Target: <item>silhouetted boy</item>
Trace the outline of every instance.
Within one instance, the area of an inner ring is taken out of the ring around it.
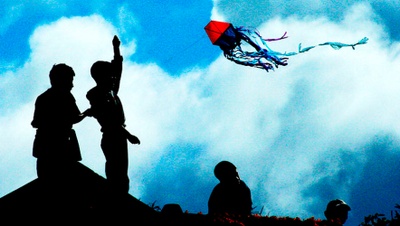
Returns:
[[[114,51],[114,58],[111,62],[103,61],[98,61],[93,64],[91,68],[91,74],[96,83],[95,87],[88,91],[87,98],[90,101],[92,113],[101,126],[102,135],[101,146],[106,159],[105,171],[107,179],[110,183],[113,189],[122,192],[129,192],[128,163],[128,154],[127,139],[134,144],[140,144],[139,139],[135,136],[131,135],[125,128],[125,118],[123,108],[118,94],[122,72],[122,64],[123,58],[120,54],[119,48],[120,42],[117,36],[114,36],[112,43]]]
[[[247,216],[251,214],[252,205],[251,194],[250,190],[244,182],[240,178],[235,166],[231,163],[227,161],[222,161],[215,166],[214,173],[216,177],[220,182],[220,183],[216,185],[211,194],[208,203],[208,213],[213,215],[218,214],[229,214],[239,216]]]
[[[56,177],[62,177],[70,174],[74,164],[81,160],[81,156],[78,142],[76,138],[75,132],[72,128],[74,124],[79,122],[87,115],[88,111],[81,113],[76,104],[75,99],[70,92],[73,86],[73,78],[75,74],[72,68],[65,64],[57,64],[52,67],[49,75],[51,84],[50,88],[36,98],[33,120],[30,124],[37,129],[33,147],[33,156],[37,158],[37,174],[39,178],[47,178],[56,179]]]
[[[325,211],[324,212],[326,219],[329,223],[339,225],[337,224],[342,225],[347,221],[348,217],[348,213],[351,209],[349,205],[342,200],[338,199],[329,202]]]

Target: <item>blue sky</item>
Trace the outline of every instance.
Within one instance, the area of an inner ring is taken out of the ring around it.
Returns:
[[[217,57],[218,51],[210,45],[204,30],[195,28],[202,27],[209,21],[213,5],[212,1],[199,1],[193,2],[183,1],[175,1],[170,4],[160,4],[158,0],[134,2],[127,1],[88,1],[84,3],[77,1],[73,3],[66,1],[39,1],[34,3],[27,1],[4,1],[1,10],[4,23],[0,31],[2,37],[18,37],[18,39],[12,39],[13,48],[9,48],[9,41],[1,44],[2,60],[6,63],[20,63],[29,56],[29,45],[27,41],[35,28],[43,24],[52,22],[62,17],[84,16],[96,14],[100,15],[113,24],[121,35],[121,39],[126,41],[135,40],[141,44],[137,46],[137,54],[130,56],[133,61],[143,63],[156,62],[173,74],[177,73],[189,66],[198,65],[206,65]]]
[[[31,154],[35,130],[30,126],[36,97],[49,87],[48,73],[54,63],[65,63],[73,67],[76,73],[73,92],[81,112],[90,106],[84,94],[95,85],[88,72],[93,61],[112,59],[111,39],[116,33],[122,41],[121,51],[124,57],[124,68],[120,95],[124,105],[128,129],[142,140],[141,146],[130,146],[130,193],[146,203],[179,203],[185,211],[206,213],[209,194],[217,182],[213,175],[213,167],[221,160],[232,161],[251,190],[256,212],[264,207],[264,214],[307,218],[312,216],[323,218],[323,211],[328,200],[342,197],[352,208],[347,225],[359,225],[364,216],[378,212],[388,214],[400,200],[398,192],[400,147],[400,104],[400,63],[400,36],[397,20],[400,13],[395,1],[321,1],[313,0],[297,2],[238,0],[192,1],[115,1],[84,1],[1,1],[0,6],[0,124],[0,197],[36,178],[35,161]],[[203,29],[210,19],[227,21],[237,25],[257,27],[264,38],[280,37],[287,30],[289,38],[269,45],[273,49],[279,51],[296,51],[299,42],[306,46],[329,41],[353,43],[364,37],[370,38],[368,44],[339,50],[321,46],[303,54],[290,57],[288,66],[270,72],[238,65],[225,59],[218,47],[212,45]],[[102,137],[95,119],[88,118],[74,126],[80,142],[84,164],[104,176],[104,159],[99,144]]]

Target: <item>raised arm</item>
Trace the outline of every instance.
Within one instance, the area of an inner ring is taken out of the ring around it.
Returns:
[[[120,85],[120,83],[122,72],[122,67],[123,57],[121,56],[119,46],[120,48],[120,43],[121,43],[118,37],[115,35],[112,41],[114,53],[114,58],[112,61],[115,78],[114,88],[113,86],[113,88],[115,93],[118,93]]]
[[[119,48],[120,46],[120,42],[119,38],[115,35],[112,41],[114,53],[114,60],[116,57],[120,57],[121,56]]]

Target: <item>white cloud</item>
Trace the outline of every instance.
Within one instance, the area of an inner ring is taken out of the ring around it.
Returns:
[[[290,215],[304,217],[324,217],[312,208],[330,195],[348,198],[360,178],[361,172],[368,156],[364,155],[364,148],[375,134],[391,134],[397,137],[400,132],[396,117],[400,114],[398,86],[400,81],[396,73],[399,69],[399,43],[388,44],[385,40],[386,32],[373,20],[374,14],[367,5],[357,5],[347,12],[342,22],[333,22],[323,17],[315,19],[292,17],[284,18],[271,18],[259,26],[260,33],[270,37],[278,36],[287,30],[290,38],[271,44],[271,48],[278,51],[295,51],[300,41],[306,46],[328,41],[354,42],[365,36],[371,39],[368,44],[336,51],[326,46],[315,48],[309,52],[291,57],[287,66],[268,73],[263,70],[238,65],[220,57],[207,68],[194,70],[173,78],[155,64],[142,65],[129,61],[126,54],[120,95],[124,104],[128,129],[142,140],[141,146],[130,146],[131,193],[140,199],[155,188],[146,183],[157,177],[156,167],[171,168],[175,172],[185,169],[190,171],[200,187],[211,189],[215,182],[211,170],[217,162],[223,159],[230,160],[238,166],[239,172],[252,190],[254,205],[263,206],[274,215]],[[0,137],[2,143],[7,143],[0,151],[7,164],[0,164],[1,178],[8,178],[0,181],[0,194],[4,194],[22,183],[27,178],[22,178],[12,186],[7,181],[18,174],[34,176],[34,158],[30,156],[33,129],[28,125],[32,112],[35,97],[46,88],[48,71],[53,63],[64,62],[72,66],[77,74],[73,91],[81,110],[89,106],[84,94],[94,85],[88,73],[92,63],[99,59],[108,60],[112,58],[111,41],[116,29],[98,15],[88,17],[62,18],[56,22],[37,28],[30,40],[32,51],[30,60],[20,70],[2,75],[0,84],[7,80],[11,87],[23,88],[26,83],[22,74],[29,75],[37,88],[25,98],[25,103],[18,109],[1,116],[2,132],[10,131],[8,135]],[[87,119],[75,126],[80,140],[84,163],[102,175],[104,159],[101,152],[99,127],[94,119]],[[167,158],[173,144],[196,144],[203,149],[195,154],[185,153],[186,160],[169,161],[167,165],[159,159]],[[315,196],[305,194],[316,185],[326,181],[328,186],[343,177],[347,179],[337,189],[326,187],[334,193],[326,195],[321,191],[314,190]],[[167,182],[171,179],[183,191],[188,185],[177,175],[168,175],[173,179],[161,178]],[[192,200],[192,205],[186,204],[181,208],[191,210],[205,204],[208,200]],[[165,192],[162,202],[170,202],[183,194]],[[21,166],[26,158],[30,158],[30,167]],[[17,89],[5,91],[18,96]],[[173,185],[165,189],[177,189]],[[198,194],[187,194],[194,197]]]
[[[276,43],[271,43],[271,48],[278,51],[294,51],[300,41],[306,46],[328,41],[355,42],[366,36],[371,39],[367,45],[357,46],[355,51],[348,47],[338,51],[325,47],[319,47],[309,52],[291,57],[289,65],[270,73],[260,70],[239,66],[220,57],[204,74],[204,81],[200,82],[203,92],[208,94],[196,99],[199,108],[193,108],[190,113],[195,113],[197,124],[186,123],[195,129],[190,133],[200,135],[192,141],[200,140],[207,144],[206,157],[209,161],[203,164],[211,168],[218,159],[228,158],[239,166],[244,178],[252,188],[265,189],[254,191],[260,196],[255,198],[256,204],[263,205],[274,214],[301,214],[304,218],[315,214],[322,218],[321,213],[310,212],[311,206],[325,201],[317,194],[313,197],[300,195],[316,184],[335,180],[345,171],[346,181],[336,189],[332,189],[335,193],[322,198],[348,198],[360,179],[362,165],[358,169],[342,156],[355,155],[353,164],[361,164],[365,163],[364,148],[374,135],[384,133],[398,135],[398,126],[396,118],[400,110],[397,106],[399,81],[396,72],[398,59],[391,56],[398,56],[398,43],[387,47],[387,35],[380,25],[373,21],[375,16],[369,5],[359,4],[348,10],[340,22],[332,22],[325,17],[300,19],[296,17],[280,18],[272,18],[259,27],[260,33],[272,38],[288,30],[290,38]],[[199,132],[195,126],[204,121]],[[318,168],[322,163],[326,168],[322,170]],[[205,180],[211,180],[204,175]]]

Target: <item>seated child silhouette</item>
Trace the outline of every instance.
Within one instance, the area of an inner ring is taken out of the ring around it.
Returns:
[[[325,211],[324,212],[326,219],[329,223],[342,225],[347,221],[348,217],[348,213],[351,209],[349,205],[342,200],[338,199],[336,199],[329,202]]]
[[[33,156],[37,158],[37,173],[39,178],[54,179],[71,175],[74,164],[81,160],[81,155],[78,142],[74,131],[72,128],[74,124],[79,122],[90,113],[87,109],[82,115],[76,104],[75,99],[71,93],[73,86],[73,77],[76,75],[71,67],[63,63],[54,65],[50,71],[49,75],[50,79],[51,87],[36,98],[35,107],[32,124],[33,128],[37,128],[33,146]]]
[[[118,95],[122,71],[122,64],[123,58],[119,52],[120,41],[116,35],[112,41],[114,52],[114,58],[111,62],[103,61],[98,61],[93,64],[91,68],[91,74],[96,83],[95,87],[88,91],[87,98],[90,103],[92,116],[96,118],[101,127],[102,134],[101,147],[106,159],[105,170],[107,179],[114,190],[120,192],[129,192],[128,163],[128,153],[127,140],[134,144],[140,144],[139,138],[129,133],[125,128],[125,118],[122,103]]]
[[[240,178],[235,166],[231,162],[225,161],[221,161],[216,165],[214,169],[214,173],[216,177],[220,182],[220,183],[216,185],[211,194],[209,198],[208,205],[208,214],[214,215],[223,214],[227,214],[239,216],[247,216],[251,214],[252,206],[251,194],[250,190],[244,182]]]

